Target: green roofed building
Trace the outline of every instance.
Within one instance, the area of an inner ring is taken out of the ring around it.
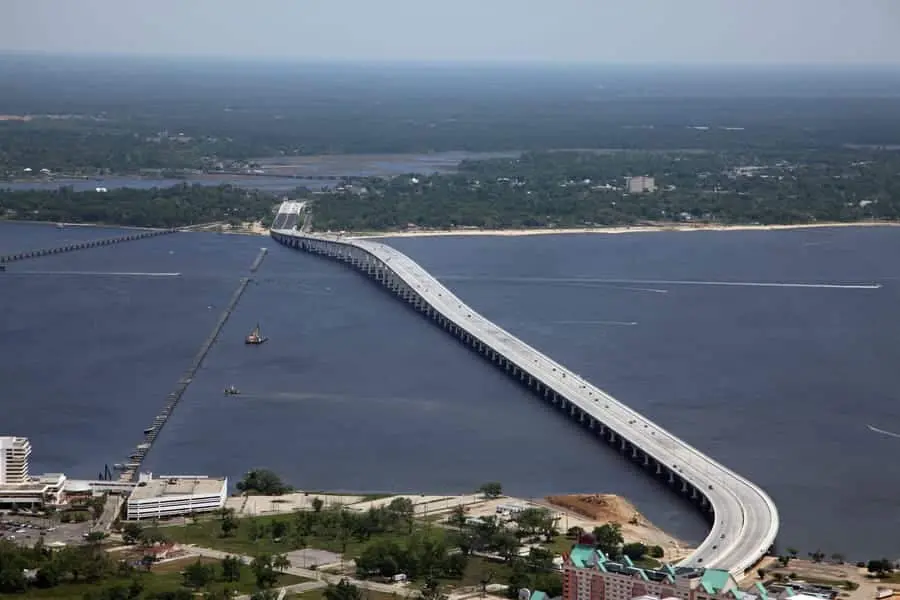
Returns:
[[[657,569],[643,568],[628,560],[614,561],[592,546],[579,544],[574,546],[565,558],[563,566],[563,600],[770,600],[756,590],[752,593],[739,591],[736,579],[726,571],[714,569],[679,567],[666,564]]]

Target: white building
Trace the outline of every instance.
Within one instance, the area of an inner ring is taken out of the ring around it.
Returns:
[[[29,440],[23,437],[0,436],[0,484],[21,484],[29,482],[29,464],[28,460],[32,450]]]
[[[57,505],[63,503],[63,490],[66,480],[65,475],[60,473],[47,474],[37,477],[31,477],[29,473],[29,458],[32,451],[31,445],[27,437],[3,436],[0,439],[0,505],[7,506],[41,506],[45,504]]]
[[[126,519],[133,520],[164,518],[202,512],[213,512],[224,507],[227,494],[228,478],[211,478],[204,476],[165,476],[153,479],[151,473],[141,473],[136,487],[126,502]]]
[[[627,180],[627,187],[628,193],[637,193],[652,192],[656,190],[655,178],[651,177],[645,176],[628,177]]]

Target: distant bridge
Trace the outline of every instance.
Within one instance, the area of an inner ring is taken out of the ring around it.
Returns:
[[[0,265],[28,259],[71,252],[79,250],[105,246],[152,237],[174,233],[177,229],[158,229],[154,230],[147,230],[115,237],[83,241],[57,247],[45,248],[4,255],[0,255]]]
[[[225,170],[223,171],[210,171],[208,174],[257,177],[276,178],[317,181],[337,181],[350,183],[355,182],[362,181],[369,178],[364,176],[353,175],[291,174],[263,172],[250,172],[235,170]]]
[[[681,565],[724,569],[739,577],[750,570],[773,546],[779,527],[779,516],[775,505],[765,491],[615,399],[563,366],[478,314],[409,257],[386,245],[373,241],[330,235],[309,234],[296,229],[302,222],[303,204],[283,203],[270,233],[281,244],[349,264],[380,284],[539,396],[582,425],[678,493],[691,500],[711,520],[711,529],[706,539]]]

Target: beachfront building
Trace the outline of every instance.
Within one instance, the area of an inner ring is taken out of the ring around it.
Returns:
[[[3,436],[0,440],[0,484],[23,484],[29,482],[29,459],[32,449],[29,440],[23,437]]]
[[[734,577],[725,570],[664,566],[657,569],[638,568],[627,556],[620,561],[611,560],[593,546],[580,544],[573,547],[570,553],[564,556],[563,571],[563,600],[771,600],[765,589],[760,585],[754,587],[752,593],[740,590]]]
[[[49,504],[61,504],[63,500],[63,490],[66,479],[65,475],[57,473],[31,477],[29,471],[29,458],[33,448],[27,438],[12,436],[1,436],[0,441],[0,507],[19,507],[26,506],[34,508]]]
[[[151,473],[141,473],[139,480],[126,503],[126,520],[158,519],[204,512],[213,512],[224,507],[227,494],[228,478],[212,478],[204,476],[165,476],[154,479]]]

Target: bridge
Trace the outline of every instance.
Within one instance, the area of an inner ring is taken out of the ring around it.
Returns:
[[[101,247],[163,235],[168,235],[178,230],[171,229],[158,229],[146,230],[114,237],[81,241],[62,246],[39,249],[4,255],[0,255],[0,265],[35,258],[93,248]]]
[[[773,501],[761,488],[724,466],[477,313],[410,258],[389,246],[373,241],[326,234],[312,234],[297,230],[303,220],[303,206],[298,203],[283,203],[270,233],[281,244],[348,264],[386,288],[413,308],[584,427],[674,491],[691,501],[711,522],[710,534],[680,565],[724,569],[739,578],[751,570],[773,545],[779,528],[779,516]]]

